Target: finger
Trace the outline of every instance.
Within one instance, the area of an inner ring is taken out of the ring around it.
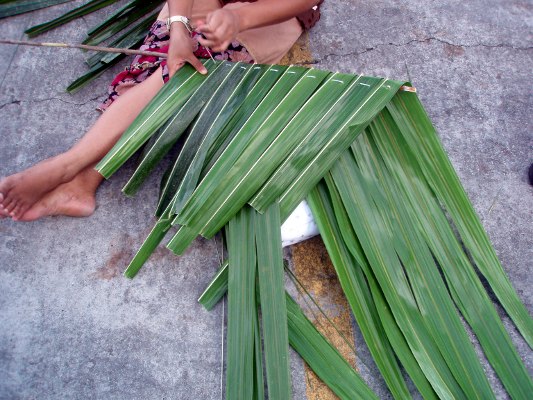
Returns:
[[[197,58],[193,55],[188,61],[198,72],[204,75],[208,72],[205,66],[200,62],[198,58]]]
[[[199,38],[198,41],[202,46],[210,48],[214,48],[212,47],[215,46],[219,45],[219,41],[211,40],[209,39]]]
[[[212,34],[214,30],[209,27],[209,25],[205,24],[203,24],[196,27],[196,31],[203,34]]]
[[[199,39],[216,40],[217,38],[217,37],[214,33],[208,32],[204,32],[206,33],[202,33],[200,37],[197,39]]]
[[[227,40],[225,41],[214,40],[198,39],[199,43],[203,46],[209,48],[214,51],[217,52],[221,52],[226,50],[229,46],[231,42]]]
[[[5,210],[8,214],[9,213],[15,208],[17,202],[15,201],[17,200],[11,199],[13,200],[9,200],[3,204],[4,212]]]

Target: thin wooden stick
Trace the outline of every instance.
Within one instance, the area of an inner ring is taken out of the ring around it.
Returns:
[[[167,58],[167,54],[158,52],[149,51],[135,50],[123,48],[117,48],[94,46],[79,44],[55,43],[37,42],[16,40],[0,39],[0,44],[26,45],[31,46],[48,47],[71,48],[76,48],[80,49],[104,52],[115,53],[121,53],[131,55],[137,55],[154,56],[163,58]]]

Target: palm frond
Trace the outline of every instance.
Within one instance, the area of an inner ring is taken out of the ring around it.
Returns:
[[[287,308],[284,293],[284,271],[281,236],[280,228],[281,224],[279,210],[279,205],[275,202],[263,215],[256,213],[256,240],[258,272],[258,283],[262,320],[266,375],[269,398],[274,399],[286,399],[291,397],[290,368],[289,364],[287,318]],[[230,263],[230,272],[232,267]]]
[[[377,399],[377,397],[359,375],[341,355],[335,348],[315,327],[308,319],[300,307],[289,294],[285,293],[287,312],[287,323],[289,344],[306,362],[321,379],[327,384],[336,395],[343,400],[362,399]],[[228,271],[229,267],[226,262],[219,270],[199,300],[208,310],[225,295],[228,284]]]
[[[24,32],[31,38],[48,31],[72,21],[85,15],[87,15],[102,8],[106,7],[117,2],[119,0],[92,0],[87,3],[72,10],[50,21],[29,28]]]
[[[87,39],[82,42],[88,45],[96,45],[108,39],[128,27],[135,26],[139,20],[144,20],[149,19],[153,23],[163,1],[159,0],[145,1],[147,0],[134,0],[115,13],[97,26],[89,30]]]
[[[203,64],[209,69],[213,68],[208,77],[201,75],[188,64],[180,69],[158,93],[133,122],[112,149],[98,164],[96,168],[104,177],[109,178],[128,159],[173,115],[182,107],[193,94],[198,91],[201,84],[206,82],[220,64],[208,60]]]
[[[125,48],[131,49],[139,47],[146,35],[146,33],[153,21],[156,15],[154,13],[149,15],[145,18],[137,25],[128,30],[114,40],[109,45],[110,47]],[[87,63],[89,67],[92,67],[99,63],[109,63],[115,56],[115,54],[101,52],[97,52],[87,59]]]
[[[395,121],[402,129],[406,141],[412,149],[413,155],[420,163],[424,175],[429,185],[451,216],[463,242],[468,249],[477,267],[489,283],[492,289],[530,347],[533,348],[533,320],[525,307],[516,294],[499,261],[487,235],[482,226],[442,146],[434,129],[417,96],[409,96],[405,93],[401,93],[389,104],[388,108]]]
[[[227,229],[228,251],[229,256],[228,263],[228,307],[226,396],[230,399],[249,399],[253,398],[254,378],[254,372],[255,336],[259,333],[255,332],[256,307],[255,300],[256,261],[255,240],[255,213],[249,208],[244,208],[229,223]]]
[[[68,2],[73,0],[2,0],[0,3],[0,19],[17,15],[64,3]]]
[[[287,381],[271,367],[286,357],[278,342],[284,335],[281,328],[276,330],[272,309],[281,316],[280,245],[274,226],[279,225],[303,198],[308,198],[344,290],[370,350],[395,399],[410,397],[399,368],[401,363],[424,398],[495,398],[460,318],[467,320],[512,398],[526,398],[533,385],[475,272],[475,268],[486,271],[511,305],[519,298],[505,284],[507,277],[495,267],[479,267],[478,262],[487,262],[487,257],[470,259],[459,243],[461,239],[469,251],[488,253],[492,250],[464,208],[465,199],[435,133],[414,93],[397,92],[402,82],[290,67],[263,68],[238,96],[226,86],[231,79],[218,78],[223,82],[204,108],[190,125],[191,137],[175,168],[181,168],[176,185],[168,182],[160,219],[125,273],[132,278],[173,224],[179,229],[166,246],[180,255],[199,234],[210,238],[225,225],[228,232],[230,260],[199,300],[207,307],[212,307],[225,291],[228,279],[230,309],[231,345],[227,386],[236,385],[227,395],[260,397],[259,363],[257,307],[263,309],[263,333],[267,386],[286,398]],[[173,115],[171,102],[183,96],[180,106],[196,95],[194,86],[207,85],[211,78],[204,79],[188,72],[180,72],[180,83],[166,89],[146,109],[98,167],[108,177]],[[287,302],[288,339],[333,388],[339,383],[322,369],[325,357],[332,363],[333,354],[325,355],[311,343],[302,349],[301,337],[322,342],[307,327],[294,338],[299,325]],[[529,336],[531,318],[515,305],[507,308]],[[216,63],[217,73],[227,77],[239,67],[227,70]],[[348,399],[355,394],[343,386],[335,392]],[[252,281],[258,263],[259,287]],[[236,267],[232,267],[232,252],[237,254]],[[460,237],[453,235],[457,225]],[[240,341],[246,350],[236,348]],[[315,358],[305,352],[313,350]]]

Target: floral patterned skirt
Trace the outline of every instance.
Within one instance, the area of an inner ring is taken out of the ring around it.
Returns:
[[[151,75],[161,66],[162,70],[162,78],[165,83],[169,80],[169,76],[165,58],[153,56],[147,56],[137,55],[130,65],[117,75],[111,83],[108,89],[108,96],[104,102],[97,107],[98,110],[105,111],[112,103],[116,98],[130,88],[143,81]],[[170,36],[165,22],[157,20],[152,26],[140,49],[146,51],[160,52],[164,54],[168,52]],[[226,61],[253,63],[254,61],[244,46],[235,40],[224,52],[210,52],[215,60],[228,60]],[[195,42],[194,55],[199,58],[210,58],[209,53],[207,49],[198,43],[199,33],[193,31],[192,36]]]

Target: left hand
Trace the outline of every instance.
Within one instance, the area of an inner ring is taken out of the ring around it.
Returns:
[[[203,35],[205,38],[199,38],[199,43],[204,46],[209,48],[217,52],[225,51],[240,31],[240,20],[238,14],[231,10],[223,9],[219,9],[208,14],[205,22],[199,22],[195,30]]]

